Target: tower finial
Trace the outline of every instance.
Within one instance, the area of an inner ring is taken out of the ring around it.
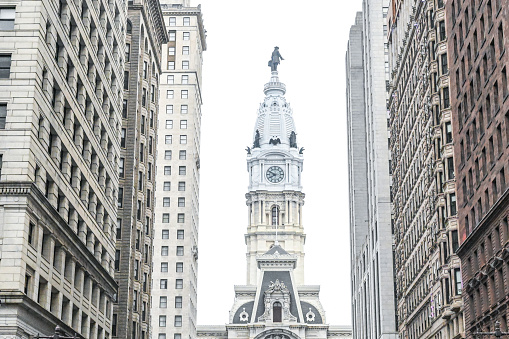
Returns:
[[[277,46],[275,46],[271,56],[271,58],[268,63],[268,66],[271,67],[271,71],[273,72],[277,72],[277,67],[281,60],[285,60],[284,59],[279,52],[279,47]]]

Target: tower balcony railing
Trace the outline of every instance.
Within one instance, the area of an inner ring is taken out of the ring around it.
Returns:
[[[269,82],[264,85],[264,92],[268,90],[274,90],[272,89],[280,90],[286,92],[286,87],[284,83],[278,82]]]

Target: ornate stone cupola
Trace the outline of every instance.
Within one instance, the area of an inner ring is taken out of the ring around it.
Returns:
[[[249,184],[246,196],[249,216],[248,231],[246,235],[246,243],[248,247],[247,262],[248,266],[247,275],[248,283],[256,285],[258,272],[256,261],[257,256],[264,253],[275,243],[277,234],[277,239],[285,249],[299,259],[296,269],[296,278],[299,284],[304,284],[304,250],[305,236],[302,223],[302,207],[304,203],[304,195],[301,184],[301,173],[303,169],[303,148],[297,144],[297,135],[292,110],[285,97],[286,87],[279,79],[277,71],[272,71],[270,80],[264,87],[265,98],[258,108],[258,113],[253,135],[253,145],[247,149],[247,167],[249,174]]]

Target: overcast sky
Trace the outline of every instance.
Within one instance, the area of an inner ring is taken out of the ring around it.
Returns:
[[[201,162],[198,298],[198,325],[220,325],[228,323],[228,316],[234,300],[234,285],[246,285],[246,246],[243,239],[247,229],[247,208],[245,203],[248,181],[245,146],[252,144],[252,136],[259,103],[263,100],[263,85],[270,80],[270,69],[267,64],[274,46],[279,46],[281,54],[285,59],[279,66],[279,79],[287,85],[286,98],[292,105],[299,146],[305,147],[304,158],[303,185],[306,196],[303,212],[304,229],[306,234],[305,283],[312,285],[321,285],[321,301],[326,311],[327,323],[334,325],[351,325],[347,153],[345,86],[345,52],[350,27],[354,22],[356,12],[361,10],[361,0],[304,1],[288,0],[191,0],[191,5],[196,6],[201,1],[205,27],[207,31],[207,49],[204,53]]]

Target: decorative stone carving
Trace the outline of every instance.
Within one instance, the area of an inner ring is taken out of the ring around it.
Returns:
[[[271,282],[268,289],[264,293],[264,299],[265,311],[263,315],[258,318],[258,321],[272,321],[274,303],[279,302],[282,306],[282,322],[296,322],[297,318],[290,313],[290,293],[284,282],[280,282],[277,278],[276,282]]]
[[[306,314],[306,321],[309,322],[314,322],[315,318],[315,313],[311,311],[313,310],[310,307],[309,310]]]
[[[242,322],[248,322],[249,318],[249,314],[245,311],[245,308],[243,308],[243,310],[239,315],[239,320]]]

